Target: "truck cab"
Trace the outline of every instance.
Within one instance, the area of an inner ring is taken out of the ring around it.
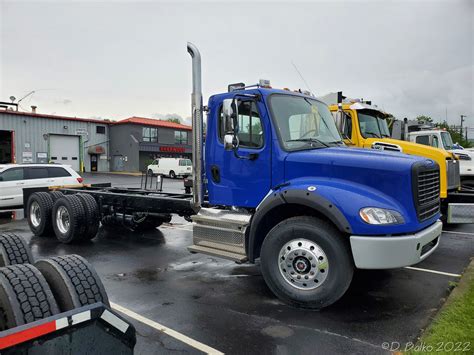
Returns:
[[[452,137],[448,131],[437,129],[428,129],[426,130],[422,130],[411,132],[408,135],[409,141],[420,144],[442,149],[454,154],[459,158],[461,183],[466,186],[474,187],[474,152],[462,149],[453,143]]]
[[[457,190],[460,186],[460,174],[458,161],[452,153],[445,150],[420,144],[413,142],[396,139],[392,139],[390,133],[388,120],[391,116],[377,107],[366,103],[354,101],[355,102],[343,102],[341,105],[333,104],[329,106],[330,110],[333,114],[344,138],[344,142],[349,146],[390,151],[398,151],[407,154],[425,157],[436,161],[440,167],[440,195],[441,199],[447,199],[449,191]]]

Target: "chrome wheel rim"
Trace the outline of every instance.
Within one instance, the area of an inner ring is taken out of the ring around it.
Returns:
[[[69,230],[70,226],[70,217],[67,208],[64,206],[59,206],[56,213],[56,224],[59,230],[62,234],[66,234]]]
[[[285,281],[294,288],[305,290],[311,290],[320,287],[325,281],[329,272],[329,263],[326,255],[323,249],[315,242],[305,239],[294,239],[287,243],[282,247],[278,256],[279,270]]]
[[[34,227],[38,227],[41,223],[41,214],[40,207],[37,201],[33,201],[31,204],[30,209],[30,220],[32,224]]]

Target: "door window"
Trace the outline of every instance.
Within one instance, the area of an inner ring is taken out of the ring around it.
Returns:
[[[28,179],[41,179],[48,178],[49,174],[48,173],[48,169],[45,167],[35,167],[33,168],[28,168]]]
[[[14,181],[23,180],[24,178],[24,169],[22,168],[13,168],[7,170],[0,174],[1,180],[2,181]]]
[[[429,147],[430,143],[429,140],[429,136],[427,135],[421,135],[416,137],[416,143],[422,144],[424,145],[428,145]]]
[[[259,112],[256,103],[253,101],[239,101],[238,106],[238,120],[239,130],[237,135],[239,140],[239,147],[255,148],[259,148],[263,147],[263,128]],[[222,142],[225,134],[224,129],[224,122],[222,110],[219,117],[219,137]]]
[[[344,119],[343,128],[343,134],[344,138],[351,139],[352,135],[352,119],[350,114],[348,113],[343,113],[343,121]]]
[[[439,148],[439,140],[437,136],[433,136],[432,145],[434,147]]]

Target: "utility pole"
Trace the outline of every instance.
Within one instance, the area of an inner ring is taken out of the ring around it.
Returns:
[[[460,129],[461,139],[463,135],[463,126],[464,118],[467,116],[465,115],[460,114],[462,115],[460,115],[461,119]]]
[[[463,123],[465,119],[464,118],[468,116],[464,115],[460,115],[461,119],[461,130],[462,132],[463,124]]]

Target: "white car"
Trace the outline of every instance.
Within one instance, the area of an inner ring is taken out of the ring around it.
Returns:
[[[0,209],[6,209],[21,208],[23,205],[23,188],[46,187],[72,185],[81,185],[84,179],[70,167],[66,165],[44,164],[7,164],[5,165],[0,165]]]
[[[192,175],[192,163],[190,159],[182,158],[161,158],[153,161],[152,164],[148,165],[147,170],[148,174],[159,175],[157,174],[166,175],[171,178],[175,178],[179,176],[185,178]]]

